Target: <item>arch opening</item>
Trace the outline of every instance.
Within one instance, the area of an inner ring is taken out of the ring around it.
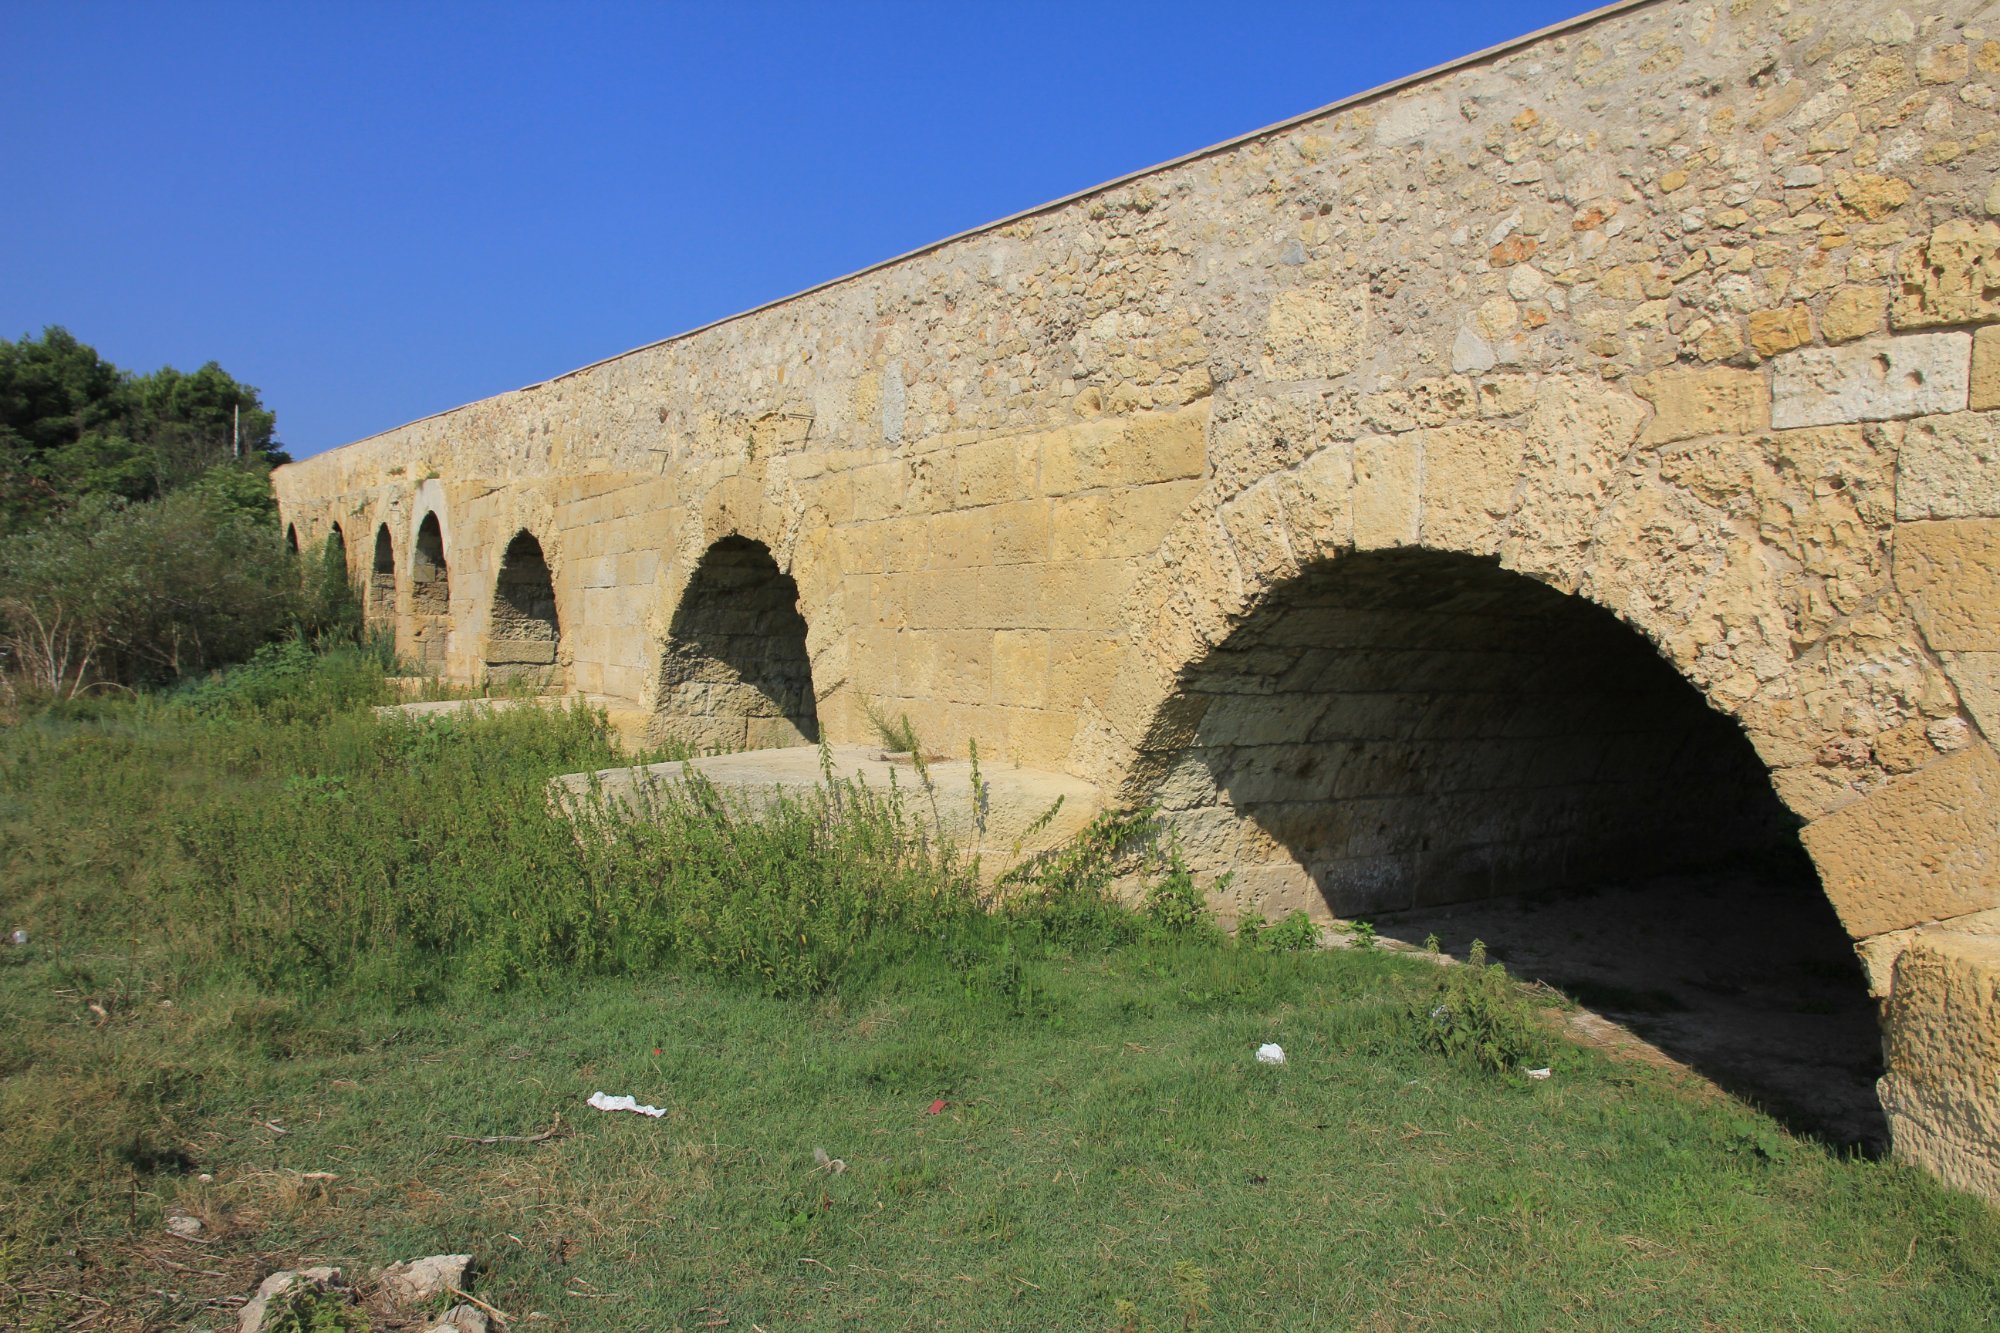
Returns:
[[[799,611],[797,582],[778,567],[767,545],[736,535],[715,542],[701,559],[673,617],[663,655],[657,703],[649,732],[656,743],[677,742],[699,750],[768,748],[818,743],[820,735],[807,643],[807,623]]]
[[[396,601],[395,568],[393,541],[387,523],[382,523],[376,533],[369,585],[369,613],[378,619],[394,618]]]
[[[286,542],[290,551],[296,555],[300,549],[296,526],[295,524],[287,524],[286,533]]]
[[[559,688],[559,651],[561,635],[551,572],[538,539],[523,529],[507,545],[495,589],[485,658],[488,680],[497,683],[537,685],[544,689]]]
[[[411,551],[409,580],[410,584],[411,640],[415,658],[430,670],[441,670],[445,663],[450,604],[449,573],[440,524],[436,513],[427,513],[421,522]]]
[[[1640,635],[1603,609],[1477,557],[1405,549],[1349,555],[1309,570],[1275,591],[1221,644],[1182,674],[1175,732],[1146,757],[1150,785],[1199,868],[1237,872],[1221,906],[1274,918],[1295,907],[1370,920],[1383,935],[1418,943],[1434,932],[1448,952],[1480,939],[1518,976],[1548,981],[1665,1053],[1806,1130],[1840,1142],[1880,1146],[1885,1137],[1873,1080],[1880,1072],[1879,1032],[1858,961],[1755,751],[1734,721],[1718,712]]]

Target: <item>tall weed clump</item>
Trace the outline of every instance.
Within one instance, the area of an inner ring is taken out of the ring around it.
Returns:
[[[975,867],[900,786],[874,787],[826,770],[819,784],[803,791],[778,791],[749,800],[727,796],[698,775],[644,793],[630,809],[607,810],[601,797],[588,797],[574,813],[588,833],[580,840],[588,899],[577,903],[579,921],[611,924],[592,938],[587,963],[629,969],[670,961],[752,983],[775,996],[805,994],[830,988],[862,965],[880,966],[985,910]]]

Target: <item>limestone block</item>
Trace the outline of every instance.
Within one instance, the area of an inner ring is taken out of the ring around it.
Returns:
[[[1943,669],[1955,688],[1966,711],[1989,741],[2000,741],[2000,651],[1946,651],[1939,654]]]
[[[1055,501],[1051,517],[1054,560],[1133,557],[1155,550],[1186,512],[1204,485],[1198,478],[1065,496]]]
[[[1973,412],[1919,419],[1908,426],[1898,460],[1895,515],[1900,520],[2000,517],[2000,417]]]
[[[1898,526],[1895,544],[1895,582],[1932,649],[1942,651],[2000,652],[2000,519],[1966,519],[1957,521],[1909,523]]]
[[[1898,262],[1899,289],[1892,306],[1891,323],[1899,329],[2000,320],[2000,224],[1956,219],[1938,226],[1924,244],[1910,247]]]
[[[1344,441],[1321,449],[1295,468],[1276,478],[1279,498],[1285,509],[1295,556],[1302,562],[1331,555],[1349,548],[1354,540],[1355,446]]]
[[[1821,331],[1829,343],[1847,342],[1881,332],[1885,323],[1889,293],[1879,286],[1850,286],[1837,289],[1828,297],[1821,321]]]
[[[1969,405],[1974,410],[1985,410],[2000,407],[2000,325],[1979,328],[1974,335]]]
[[[556,660],[557,644],[552,640],[494,639],[489,641],[486,658],[487,663],[494,666],[511,665],[553,665]]]
[[[1659,444],[1711,434],[1735,434],[1759,432],[1769,424],[1769,395],[1760,372],[1743,370],[1678,368],[1655,372],[1633,382],[1634,392],[1654,405],[1654,414],[1641,439],[1642,444]]]
[[[1818,867],[1825,890],[1849,933],[1858,938],[2000,907],[2000,762],[1989,748],[1980,743],[1885,784],[1866,797],[1807,824],[1801,838]]]
[[[1026,498],[969,512],[983,517],[991,533],[992,564],[1041,563],[1051,558],[1051,501],[1043,498]]]
[[[1932,929],[1919,934],[1896,963],[1895,980],[1884,1014],[1887,1071],[1878,1086],[1898,1158],[1936,1173],[1945,1182],[2000,1204],[2000,938]]]
[[[1968,334],[1955,332],[1872,339],[1839,347],[1805,349],[1773,360],[1772,423],[1781,428],[1869,421],[1961,411],[1967,404],[1972,340]]]
[[[1296,572],[1298,563],[1293,554],[1287,532],[1285,513],[1275,483],[1268,481],[1243,492],[1222,506],[1218,511],[1245,579],[1253,585],[1269,584]]]
[[[1048,700],[1050,633],[1042,630],[1002,630],[994,634],[991,652],[991,665],[994,699],[1005,705],[1035,709],[1047,707]]]
[[[1042,491],[1055,497],[1093,488],[1140,485],[1201,476],[1206,466],[1205,428],[1208,414],[1204,406],[1172,413],[1149,413],[1120,422],[1094,422],[1044,435],[1040,440]]]
[[[1419,538],[1421,456],[1416,441],[1410,437],[1376,436],[1357,441],[1354,448],[1353,522],[1355,547],[1364,550],[1417,545]]]
[[[1484,425],[1448,427],[1426,431],[1422,437],[1423,459],[1421,533],[1423,543],[1432,548],[1485,551],[1494,548],[1493,533],[1510,508],[1521,476],[1527,441],[1520,431]]]
[[[972,442],[955,450],[952,501],[958,507],[976,507],[1018,499],[1035,492],[1038,451],[1034,438],[1017,436]]]
[[[1769,357],[1807,345],[1812,341],[1812,328],[1809,309],[1802,303],[1796,303],[1786,309],[1754,312],[1749,316],[1750,343],[1759,355]]]
[[[1971,936],[2000,937],[2000,908],[1901,930],[1882,933],[1857,942],[1856,952],[1862,964],[1871,997],[1879,1001],[1888,998],[1893,987],[1896,963],[1905,951],[1924,933],[1940,930]]]
[[[1328,379],[1347,374],[1357,366],[1367,330],[1368,294],[1365,285],[1336,290],[1317,288],[1275,292],[1266,322],[1263,367],[1265,378],[1278,381]]]

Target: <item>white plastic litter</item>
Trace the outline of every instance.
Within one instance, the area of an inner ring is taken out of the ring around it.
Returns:
[[[25,930],[17,929],[12,932],[10,937],[11,943],[17,946],[25,946],[29,941],[28,933]]]
[[[588,1105],[601,1111],[628,1111],[656,1118],[665,1116],[665,1110],[655,1106],[639,1104],[634,1097],[629,1095],[611,1096],[596,1090],[587,1100]]]
[[[1256,1053],[1256,1058],[1259,1063],[1273,1065],[1283,1065],[1287,1063],[1287,1057],[1282,1047],[1274,1043],[1267,1043],[1260,1046]]]
[[[1532,1080],[1546,1080],[1552,1076],[1552,1070],[1549,1066],[1525,1070],[1527,1077]]]

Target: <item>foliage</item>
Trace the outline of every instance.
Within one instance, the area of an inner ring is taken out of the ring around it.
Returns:
[[[152,502],[131,506],[92,496],[38,525],[0,537],[0,646],[30,692],[66,700],[105,680],[128,686],[168,680],[245,658],[307,617],[326,615],[304,597],[294,566],[271,525],[247,515],[223,487],[194,486]]]
[[[1164,871],[1147,888],[1142,899],[1142,911],[1156,933],[1167,939],[1215,941],[1222,937],[1209,904],[1209,891],[1196,883],[1177,845],[1168,849]],[[1230,876],[1226,874],[1213,888],[1217,893],[1225,889]]]
[[[1294,910],[1276,925],[1269,925],[1259,913],[1248,914],[1239,920],[1236,938],[1239,946],[1260,953],[1295,953],[1316,949],[1320,942],[1320,929],[1303,910]]]
[[[1547,1048],[1549,1038],[1537,1019],[1537,1011],[1499,965],[1487,962],[1484,944],[1475,940],[1463,965],[1442,967],[1435,994],[1418,1004],[1413,1012],[1424,1046],[1455,1060],[1466,1061],[1490,1073],[1513,1075]]]
[[[212,361],[191,374],[168,368],[140,377],[119,369],[60,327],[51,327],[38,339],[0,340],[0,529],[35,523],[86,497],[138,500],[154,499],[222,468],[241,473],[249,486],[287,457],[273,439],[275,416],[263,407],[256,389],[238,382]]]
[[[264,1333],[368,1333],[370,1322],[365,1311],[339,1293],[327,1291],[310,1282],[295,1281],[293,1285],[273,1299],[267,1307],[265,1320],[261,1327]]]

